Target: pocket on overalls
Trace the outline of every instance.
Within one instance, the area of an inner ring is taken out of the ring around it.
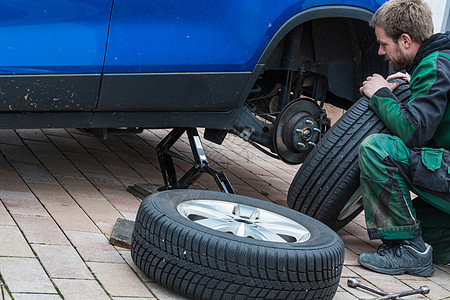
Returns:
[[[437,149],[431,148],[415,148],[411,153],[411,166],[414,171],[412,175],[412,181],[415,186],[423,187],[427,189],[439,192],[450,192],[450,155],[449,151],[441,148]]]

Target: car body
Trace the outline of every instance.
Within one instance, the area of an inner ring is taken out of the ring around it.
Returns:
[[[294,100],[290,95],[297,89],[316,101],[346,108],[357,100],[358,86],[364,77],[375,72],[385,74],[388,66],[376,55],[377,45],[373,31],[367,23],[373,13],[384,1],[334,0],[289,0],[277,1],[263,0],[196,2],[181,0],[172,1],[106,0],[1,0],[0,5],[0,128],[34,128],[67,127],[102,129],[106,137],[108,128],[147,128],[202,127],[213,130],[209,136],[219,142],[226,132],[233,132],[278,154],[285,145],[276,145],[277,118],[288,103]],[[266,106],[277,96],[286,103],[268,111]],[[298,163],[304,156],[290,160],[289,155],[281,155],[288,163]],[[270,118],[262,118],[258,115],[271,114]],[[288,153],[302,150],[289,149]]]

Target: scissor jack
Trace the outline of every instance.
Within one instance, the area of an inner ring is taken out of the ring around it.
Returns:
[[[220,172],[210,167],[202,144],[198,132],[196,128],[175,128],[157,145],[156,149],[165,186],[158,190],[181,189],[187,188],[193,183],[204,173],[206,173],[212,176],[222,192],[229,193],[235,193],[229,181],[224,172]],[[186,131],[194,160],[191,160],[172,151],[170,149],[175,143]],[[189,170],[179,179],[173,162],[173,158],[179,159],[193,165],[191,169]]]

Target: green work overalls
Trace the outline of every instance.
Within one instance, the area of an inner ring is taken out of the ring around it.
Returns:
[[[411,75],[411,98],[402,104],[388,88],[382,88],[375,93],[370,100],[369,105],[381,119],[392,134],[379,134],[371,135],[362,142],[359,151],[359,164],[361,171],[361,186],[367,227],[370,239],[380,238],[385,240],[402,239],[409,239],[422,235],[425,241],[434,247],[433,257],[435,262],[450,264],[450,151],[450,109],[448,102],[450,95],[450,32],[443,34],[436,34],[422,44],[412,64],[408,71]],[[411,191],[417,196],[413,201],[410,192]]]

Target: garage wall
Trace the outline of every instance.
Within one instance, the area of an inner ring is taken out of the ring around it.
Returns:
[[[430,5],[433,15],[434,32],[444,32],[450,30],[450,21],[449,17],[450,5],[450,0],[424,0]]]

